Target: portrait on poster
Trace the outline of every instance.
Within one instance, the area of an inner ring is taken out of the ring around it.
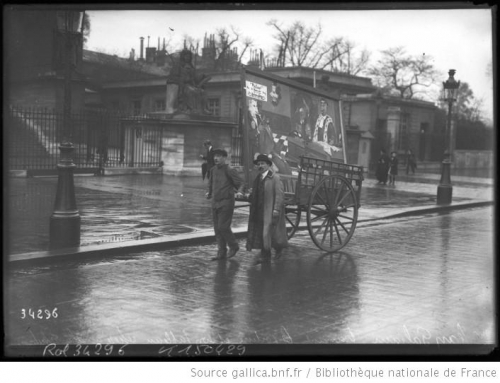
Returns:
[[[326,96],[321,95],[312,88],[308,90],[301,87],[289,85],[282,80],[260,76],[253,71],[245,74],[246,93],[246,122],[244,126],[248,134],[250,158],[254,158],[257,153],[270,154],[278,171],[288,175],[298,165],[300,156],[305,155],[334,161],[345,162],[344,143],[344,134],[341,118],[340,101]]]

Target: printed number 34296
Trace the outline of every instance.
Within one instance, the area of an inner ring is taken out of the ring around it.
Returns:
[[[33,310],[30,307],[28,310],[24,309],[21,310],[21,319],[25,319],[29,316],[33,319],[45,319],[56,318],[58,317],[57,308],[55,308],[51,311],[47,309],[41,310],[43,309]]]

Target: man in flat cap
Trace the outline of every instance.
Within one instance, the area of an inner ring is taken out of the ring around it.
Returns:
[[[253,183],[252,192],[249,198],[250,204],[250,212],[248,224],[247,250],[257,249],[261,250],[260,256],[255,263],[258,264],[270,260],[272,247],[276,250],[276,258],[280,257],[283,249],[288,246],[288,242],[286,230],[284,197],[284,193],[282,184],[279,175],[272,170],[272,162],[268,155],[263,154],[259,154],[253,162],[258,168],[259,172]]]
[[[207,199],[212,199],[212,211],[214,230],[218,247],[218,251],[217,256],[212,260],[221,260],[233,257],[239,249],[238,244],[231,229],[231,226],[235,203],[235,193],[240,196],[242,195],[244,182],[235,169],[230,167],[226,162],[228,154],[224,149],[214,149],[214,161],[215,165],[210,169],[208,186]]]

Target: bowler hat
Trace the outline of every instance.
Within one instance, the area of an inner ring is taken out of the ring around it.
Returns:
[[[258,165],[256,164],[260,161],[262,161],[267,163],[271,166],[272,166],[272,162],[268,155],[263,154],[259,154],[254,161],[254,164]]]
[[[227,151],[223,149],[219,148],[213,151],[214,155],[218,154],[224,157],[227,157],[228,155]]]

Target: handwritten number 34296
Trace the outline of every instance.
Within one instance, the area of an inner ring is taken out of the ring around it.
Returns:
[[[25,319],[29,316],[33,319],[45,319],[56,318],[58,317],[57,308],[55,308],[51,311],[47,309],[41,310],[43,309],[33,310],[31,308],[27,310],[22,308],[21,312],[21,319]]]

